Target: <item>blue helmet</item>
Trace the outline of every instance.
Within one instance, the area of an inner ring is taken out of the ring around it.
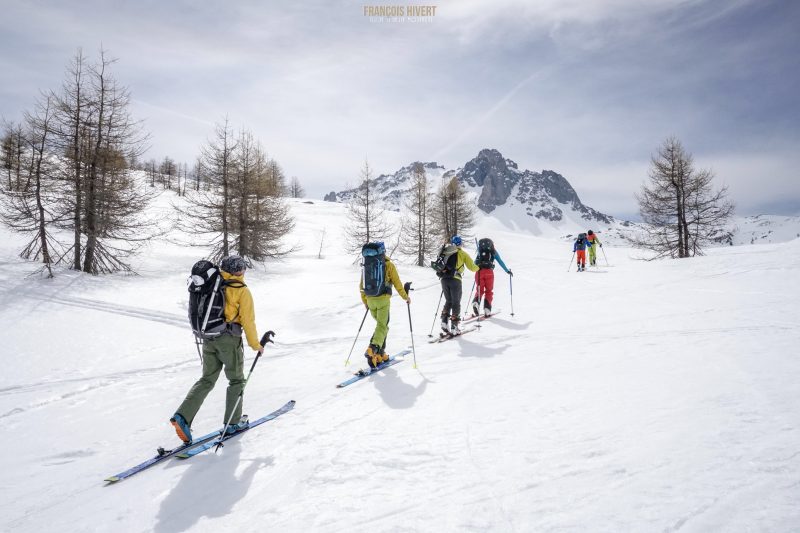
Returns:
[[[457,235],[456,235],[451,238],[451,243],[457,246],[461,246],[463,241],[461,237]]]

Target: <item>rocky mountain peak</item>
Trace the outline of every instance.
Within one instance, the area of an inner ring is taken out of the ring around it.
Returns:
[[[482,149],[477,156],[465,164],[463,168],[457,173],[458,179],[469,186],[482,188],[478,201],[478,207],[485,212],[489,213],[494,210],[496,206],[502,205],[509,196],[513,188],[519,180],[519,173],[518,166],[514,161],[504,158],[497,149]]]
[[[429,178],[436,184],[440,178],[449,179],[454,176],[477,196],[477,207],[486,213],[491,213],[499,206],[509,204],[518,205],[531,217],[556,222],[564,219],[564,210],[573,211],[588,221],[611,222],[610,217],[584,205],[566,178],[553,170],[544,170],[540,173],[529,170],[520,170],[516,162],[503,156],[498,149],[485,148],[458,170],[448,170],[434,162],[415,162],[403,167],[392,174],[382,174],[373,181],[378,195],[392,210],[400,210],[405,193],[410,189],[414,169],[421,165]],[[336,193],[332,192],[324,197],[326,201],[348,201],[355,194],[357,187]]]

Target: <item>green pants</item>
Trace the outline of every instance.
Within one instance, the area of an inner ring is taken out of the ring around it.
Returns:
[[[376,320],[376,326],[372,337],[370,343],[384,349],[389,328],[388,327],[391,301],[388,295],[376,297],[367,297],[367,304],[372,317]]]
[[[588,247],[589,255],[589,259],[590,265],[595,265],[596,261],[596,252],[597,246],[596,244]]]
[[[225,374],[229,382],[226,395],[226,407],[223,421],[223,425],[228,422],[238,397],[245,385],[242,339],[231,335],[222,335],[216,339],[203,341],[203,362],[202,377],[192,386],[185,399],[176,412],[182,415],[190,426],[208,394],[213,389],[221,371],[224,365]],[[232,425],[238,423],[241,417],[243,401],[239,403],[231,420]]]

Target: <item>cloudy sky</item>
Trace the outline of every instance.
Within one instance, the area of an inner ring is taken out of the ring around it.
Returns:
[[[571,182],[587,205],[619,217],[636,214],[633,193],[645,179],[650,156],[666,136],[677,135],[701,167],[712,167],[739,206],[739,214],[800,214],[800,2],[763,0],[528,0],[454,0],[417,3],[436,7],[435,15],[424,20],[387,21],[364,15],[366,5],[403,5],[327,1],[89,0],[80,2],[0,0],[0,116],[16,121],[41,89],[58,88],[68,61],[80,46],[92,58],[102,46],[118,60],[112,72],[132,90],[135,116],[144,120],[153,137],[147,158],[169,156],[191,163],[216,122],[228,116],[234,126],[251,129],[290,176],[298,176],[312,198],[354,183],[365,157],[378,172],[392,172],[414,160],[436,161],[448,168],[458,168],[484,148],[496,148],[523,168],[557,170]]]

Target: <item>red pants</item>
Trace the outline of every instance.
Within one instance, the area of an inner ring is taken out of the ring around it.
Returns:
[[[491,309],[493,298],[494,272],[493,269],[487,268],[482,268],[475,274],[476,278],[476,292],[474,300],[479,302],[482,297],[484,298],[484,307]]]
[[[586,254],[585,250],[577,250],[577,264],[585,268],[586,262]]]

